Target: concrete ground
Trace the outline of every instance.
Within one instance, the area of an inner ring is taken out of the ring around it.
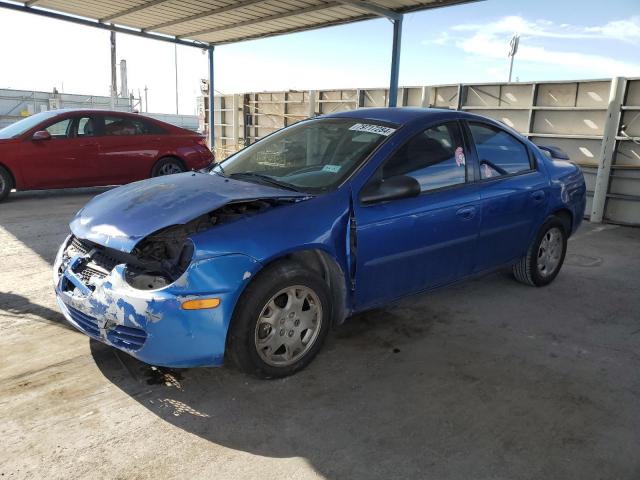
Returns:
[[[97,190],[16,194],[0,206],[0,440],[0,478],[74,478],[357,479],[640,479],[640,229],[585,225],[570,242],[566,263],[558,279],[548,288],[537,289],[520,285],[502,273],[425,296],[414,297],[392,308],[356,317],[332,333],[323,351],[308,369],[293,377],[275,381],[258,381],[229,368],[172,371],[154,369],[68,328],[55,305],[50,270],[55,251],[67,232],[69,219]]]

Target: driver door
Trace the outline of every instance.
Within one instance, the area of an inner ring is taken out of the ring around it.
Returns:
[[[48,131],[52,138],[45,140],[26,139],[21,146],[21,153],[24,177],[32,188],[58,188],[95,185],[95,165],[98,153],[98,147],[91,129],[86,127],[91,125],[91,120],[89,116],[70,116],[38,129]]]
[[[359,196],[354,199],[356,249],[355,284],[356,309],[371,308],[406,295],[449,283],[473,272],[476,245],[480,223],[480,197],[477,185],[472,182],[474,173],[465,160],[466,149],[459,122],[449,122],[426,129],[410,139],[386,160],[362,189],[371,188],[372,182],[381,182],[394,177],[405,175],[416,179],[420,185],[420,194],[413,197],[363,204]]]

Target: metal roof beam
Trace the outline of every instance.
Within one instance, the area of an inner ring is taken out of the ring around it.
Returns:
[[[371,2],[363,0],[338,0],[339,3],[347,5],[352,6],[360,10],[393,20],[398,20],[401,16],[401,14],[393,10],[385,8]]]
[[[56,12],[13,3],[9,3],[3,0],[0,0],[0,8],[4,8],[16,11],[33,14],[53,19],[66,21],[77,24],[131,35],[188,46],[200,48],[206,48],[208,44],[201,42],[187,40],[175,37],[158,34],[102,23],[96,21]]]
[[[115,13],[103,18],[99,19],[100,22],[110,22],[115,19],[134,13],[147,9],[160,4],[168,2],[170,0],[151,0],[140,5],[124,10]],[[31,0],[34,1],[39,1],[37,0]]]
[[[268,16],[245,21],[219,27],[206,29],[187,33],[183,35],[179,35],[178,38],[188,38],[196,36],[224,31],[276,20],[293,16],[300,15],[330,8],[332,8],[343,5],[338,0],[329,2],[294,11],[284,12]]]
[[[258,3],[263,3],[267,0],[246,0],[222,7],[220,7],[182,18],[169,21],[151,26],[142,30],[144,31],[151,31],[160,29],[199,19],[206,17],[228,12]]]

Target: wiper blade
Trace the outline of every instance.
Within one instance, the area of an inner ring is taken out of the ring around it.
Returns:
[[[284,189],[297,192],[301,192],[299,190],[288,183],[279,181],[270,176],[258,173],[252,172],[241,172],[237,173],[233,173],[228,176],[231,178],[246,177],[259,179],[265,182]]]
[[[224,171],[224,169],[221,162],[217,162],[207,167],[209,172],[212,172],[223,177],[227,177],[227,176]],[[220,172],[215,171],[216,167],[219,168]]]

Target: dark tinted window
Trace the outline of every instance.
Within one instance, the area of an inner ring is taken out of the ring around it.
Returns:
[[[407,175],[415,178],[420,184],[422,192],[464,183],[466,179],[466,166],[464,149],[458,123],[452,122],[430,128],[412,138],[397,151],[382,167],[382,180],[399,175]]]
[[[117,136],[155,134],[163,133],[162,129],[149,122],[140,119],[127,117],[107,116],[104,119],[104,127],[103,134],[109,136]]]
[[[480,173],[482,179],[528,171],[532,168],[530,159],[527,148],[519,141],[510,134],[498,128],[484,124],[474,123],[470,123],[469,125],[476,147],[480,164]]]
[[[96,121],[91,117],[81,117],[77,119],[76,137],[87,137],[94,136],[96,128]]]

